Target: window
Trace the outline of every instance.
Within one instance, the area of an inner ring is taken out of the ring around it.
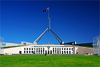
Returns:
[[[64,54],[66,54],[66,51],[64,51]]]
[[[28,51],[28,48],[27,49]]]
[[[68,50],[67,53],[68,55]]]
[[[62,53],[63,55],[63,50]]]
[[[71,54],[71,51],[69,51],[69,54]]]
[[[31,50],[31,48],[28,49]]]
[[[26,48],[23,49],[26,50]]]

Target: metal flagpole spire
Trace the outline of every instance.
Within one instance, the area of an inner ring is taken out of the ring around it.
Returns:
[[[50,26],[50,22],[49,11],[49,7],[46,9],[42,11],[44,12],[48,11],[48,18],[47,16],[48,24],[47,22],[48,25],[46,30],[34,41],[34,44],[37,44],[41,39],[47,31],[48,30],[49,32],[49,29],[58,41],[60,44],[64,44],[64,41],[63,41],[51,30]]]
[[[48,8],[48,19],[49,17],[49,6]]]
[[[48,27],[50,30],[50,22],[49,11],[49,6],[48,8]]]

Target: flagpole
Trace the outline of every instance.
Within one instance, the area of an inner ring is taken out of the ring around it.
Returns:
[[[48,8],[48,27],[50,30],[50,22],[49,11],[49,6]]]
[[[49,17],[49,6],[48,8],[48,19]]]

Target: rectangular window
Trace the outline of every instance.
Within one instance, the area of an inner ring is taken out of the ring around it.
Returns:
[[[71,51],[69,51],[69,54],[71,54]]]
[[[63,55],[63,50],[62,53]]]
[[[54,53],[54,47],[53,49],[53,55]]]
[[[68,50],[67,53],[68,55]]]
[[[66,51],[64,51],[64,54],[66,54]]]

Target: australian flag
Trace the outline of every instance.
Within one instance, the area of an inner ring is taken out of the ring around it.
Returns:
[[[49,8],[48,8],[45,10],[42,11],[45,12],[49,10]]]

